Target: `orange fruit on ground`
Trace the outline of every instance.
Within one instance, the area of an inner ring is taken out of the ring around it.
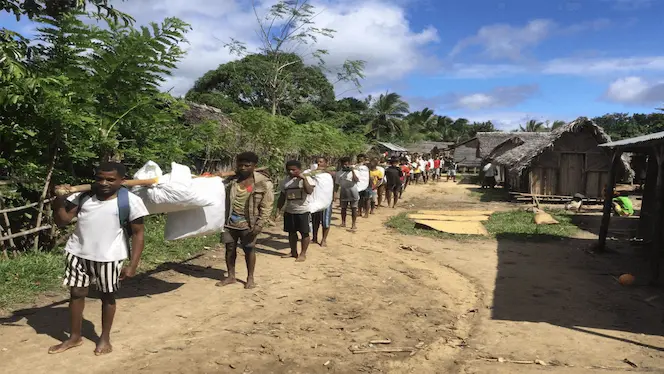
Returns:
[[[634,283],[635,279],[635,277],[631,274],[624,274],[620,276],[618,280],[621,285],[631,285]]]

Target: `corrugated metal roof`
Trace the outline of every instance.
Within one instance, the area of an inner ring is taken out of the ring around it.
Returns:
[[[653,145],[653,143],[664,143],[664,131],[655,133],[617,141],[605,143],[600,145],[600,147],[615,148],[632,148],[645,147]]]
[[[379,144],[387,148],[392,151],[399,152],[407,152],[408,150],[406,148],[396,145],[392,143],[386,142],[377,142],[377,144]]]

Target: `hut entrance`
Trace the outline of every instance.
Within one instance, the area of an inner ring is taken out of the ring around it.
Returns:
[[[584,193],[585,189],[583,183],[583,179],[585,160],[585,155],[582,153],[561,153],[560,170],[560,194],[566,196],[570,196],[576,193]]]

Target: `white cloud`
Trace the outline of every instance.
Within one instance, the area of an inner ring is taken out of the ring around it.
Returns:
[[[664,81],[652,82],[645,80],[641,77],[631,76],[616,80],[610,84],[605,96],[612,101],[625,104],[638,104],[643,105],[654,104],[660,104],[664,103]]]
[[[464,64],[458,63],[448,66],[441,75],[445,78],[468,79],[481,79],[530,74],[559,75],[582,76],[603,76],[614,77],[636,73],[640,74],[664,72],[664,56],[646,56],[641,57],[581,58],[560,58],[538,63],[520,64]]]
[[[530,120],[534,120],[546,123],[547,121],[550,122],[557,120],[571,121],[573,118],[563,118],[543,113],[533,113],[518,111],[496,111],[498,112],[471,113],[462,113],[454,118],[465,118],[472,122],[484,122],[491,121],[497,129],[504,131],[513,131],[518,130],[520,125],[524,125]]]
[[[549,19],[538,19],[532,20],[522,26],[514,26],[502,23],[489,25],[481,27],[475,35],[463,39],[456,44],[450,53],[450,57],[454,57],[470,47],[479,46],[485,55],[493,59],[506,59],[515,61],[522,60],[527,49],[535,47],[542,43],[546,39],[556,35],[569,35],[585,31],[597,31],[608,27],[612,24],[611,20],[603,18],[567,25],[561,25]]]
[[[459,94],[452,96],[452,101],[449,105],[451,108],[460,109],[478,110],[512,106],[521,103],[537,93],[539,89],[537,85],[519,85],[521,86],[497,87],[490,91],[486,92],[473,93],[465,95]]]
[[[522,53],[524,49],[535,46],[548,37],[555,27],[555,22],[545,19],[537,19],[529,22],[524,27],[516,27],[506,24],[497,24],[485,26],[479,29],[476,35],[461,40],[451,51],[450,56],[455,56],[469,47],[477,45],[481,46],[489,57],[497,59],[504,58],[514,60],[518,60],[522,58]]]
[[[641,71],[664,71],[664,56],[649,56],[647,57],[609,58],[597,58],[593,59],[575,58],[564,58],[551,60],[544,65],[542,72],[546,74],[586,75],[600,75]]]
[[[329,53],[325,59],[330,68],[339,67],[347,59],[358,59],[367,61],[363,86],[368,90],[375,89],[383,84],[398,80],[414,70],[425,66],[429,60],[425,52],[426,46],[438,40],[437,30],[433,26],[420,31],[412,30],[406,17],[405,10],[401,4],[374,0],[320,0],[312,2],[318,14],[315,18],[315,27],[336,29],[334,38],[319,38],[316,48],[328,49]],[[223,46],[232,38],[247,42],[250,51],[256,51],[261,44],[257,36],[257,20],[247,0],[143,0],[116,3],[118,8],[136,17],[139,23],[158,21],[168,16],[178,17],[192,24],[193,31],[188,34],[187,55],[173,75],[163,87],[167,89],[173,87],[173,94],[183,94],[190,88],[195,80],[207,71],[236,58]],[[261,18],[276,0],[261,1],[258,6]],[[337,87],[337,91],[344,91],[346,87]]]

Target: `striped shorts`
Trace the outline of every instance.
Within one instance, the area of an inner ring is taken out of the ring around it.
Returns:
[[[122,266],[123,260],[111,262],[98,262],[80,258],[70,253],[66,253],[66,264],[63,285],[70,287],[89,287],[91,282],[95,283],[98,290],[103,293],[111,293],[116,292],[119,288],[119,279]]]

